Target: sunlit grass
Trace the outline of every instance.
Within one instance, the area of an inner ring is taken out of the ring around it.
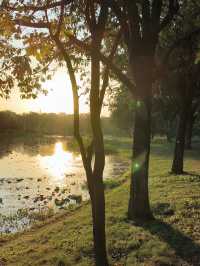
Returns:
[[[127,209],[129,189],[129,174],[128,172],[117,181],[114,180],[106,181],[106,204],[107,226],[107,242],[109,255],[109,259],[112,265],[136,266],[187,265],[192,265],[197,266],[200,260],[200,176],[200,167],[198,159],[198,150],[187,153],[186,158],[185,170],[188,174],[178,176],[170,175],[169,172],[171,164],[172,145],[156,143],[152,147],[152,152],[150,168],[150,190],[151,206],[155,216],[156,220],[148,224],[137,226],[127,221]],[[68,265],[87,266],[94,265],[93,259],[92,240],[92,226],[90,205],[86,203],[77,210],[71,210],[43,222],[29,232],[1,239],[0,257],[2,261],[5,260],[6,265],[17,266],[33,265],[38,266],[49,265]],[[130,156],[130,151],[128,151],[128,143],[132,142],[127,139],[127,144],[124,144],[117,140],[115,145],[113,140],[107,140],[114,150],[121,146],[121,154],[124,150],[124,156]]]

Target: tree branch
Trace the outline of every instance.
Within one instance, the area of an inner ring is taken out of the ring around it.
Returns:
[[[100,91],[100,110],[102,109],[103,101],[105,95],[106,89],[108,86],[109,78],[109,74],[110,70],[109,66],[106,66],[105,68],[103,82],[102,87]],[[115,54],[120,40],[122,35],[122,30],[120,30],[117,35],[113,46],[111,50],[110,54],[108,58],[110,61],[111,63],[113,60],[113,58]]]
[[[101,52],[97,50],[96,53],[98,57],[99,57],[103,64],[107,65],[113,72],[117,77],[130,91],[130,92],[134,94],[135,86],[135,85],[119,68],[111,62],[110,62],[109,58],[108,58],[101,53]],[[80,50],[91,53],[92,52],[92,48],[90,44],[85,43],[82,41],[76,38],[75,36],[68,32],[65,32],[66,35],[71,42],[72,43]],[[19,25],[34,28],[40,28],[49,29],[49,24],[45,22],[41,21],[42,22],[33,22],[22,19],[15,19],[14,22]]]
[[[149,35],[150,31],[151,31],[150,18],[150,4],[149,0],[144,0],[142,3],[142,24],[143,36]]]
[[[97,55],[102,62],[102,63],[108,66],[118,78],[131,92],[132,93],[134,93],[135,88],[135,84],[121,71],[118,67],[111,62],[110,62],[109,58],[105,57],[101,52],[97,51],[96,52],[96,57]],[[69,39],[78,47],[78,49],[91,53],[92,52],[92,48],[91,45],[85,43],[79,40],[74,36],[72,35],[68,35]],[[68,34],[67,32],[66,34]]]
[[[173,20],[174,16],[178,13],[179,9],[179,1],[177,0],[169,0],[169,5],[168,12],[166,16],[160,24],[159,31],[160,31],[164,28]]]
[[[101,33],[102,36],[102,32],[104,32],[105,27],[108,15],[108,5],[106,1],[103,1],[99,16],[98,21],[98,29]]]
[[[57,7],[61,6],[63,1],[65,6],[73,2],[72,0],[62,0],[60,1],[59,1],[44,5],[40,6],[32,5],[24,5],[22,6],[18,5],[18,6],[15,4],[11,6],[6,3],[8,1],[3,1],[1,8],[5,8],[9,11],[19,11],[23,12],[32,11],[36,12],[39,11],[43,11]]]
[[[152,7],[152,12],[151,17],[153,26],[156,32],[159,31],[160,25],[160,18],[163,4],[163,0],[153,0]]]
[[[128,40],[132,43],[135,43],[135,45],[139,45],[141,38],[140,20],[138,7],[137,6],[136,1],[130,0],[128,0],[127,9],[128,17],[128,21],[130,25],[129,30],[130,40]]]
[[[29,21],[25,19],[13,19],[13,22],[18,25],[26,27],[35,28],[46,29],[50,28],[49,27],[48,23],[47,23],[43,21],[33,22],[35,21]]]
[[[88,173],[87,171],[90,171],[91,165],[88,164],[86,150],[84,145],[83,140],[80,134],[80,130],[79,111],[79,105],[78,86],[76,80],[75,74],[73,68],[71,61],[71,60],[62,43],[57,37],[58,36],[54,36],[54,40],[64,59],[66,63],[69,74],[70,79],[72,87],[73,94],[74,108],[74,137],[75,137],[77,141],[79,146],[82,159],[84,167],[86,171]]]
[[[60,33],[63,22],[64,14],[64,9],[65,5],[64,2],[66,1],[62,0],[61,2],[60,11],[60,15],[58,24],[57,29],[56,36],[59,38]]]
[[[128,41],[129,39],[129,33],[128,29],[129,29],[127,21],[127,17],[124,11],[124,13],[123,13],[120,6],[118,4],[115,0],[111,0],[110,2],[109,0],[109,5],[112,10],[115,14],[118,19],[122,29],[123,29],[125,40]]]

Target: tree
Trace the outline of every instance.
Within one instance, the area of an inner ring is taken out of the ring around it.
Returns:
[[[81,6],[73,4],[73,1],[61,1],[59,2],[48,2],[41,4],[24,4],[18,3],[15,5],[3,4],[4,12],[9,15],[5,23],[12,23],[17,27],[29,27],[35,30],[30,33],[24,32],[23,38],[26,45],[26,52],[29,56],[34,56],[37,61],[50,64],[52,61],[65,62],[70,77],[73,94],[74,104],[74,135],[78,143],[87,179],[92,208],[94,245],[96,266],[107,266],[108,264],[106,249],[105,222],[105,200],[104,193],[103,174],[105,159],[104,147],[100,116],[105,92],[108,84],[109,71],[109,67],[105,67],[102,75],[100,64],[100,58],[95,54],[101,50],[108,13],[108,6],[105,0],[101,5],[96,4],[92,1],[87,1]],[[79,88],[77,82],[75,73],[82,59],[82,53],[80,57],[73,53],[73,48],[70,42],[71,37],[73,36],[72,32],[80,31],[80,34],[84,36],[89,34],[90,48],[85,60],[90,59],[91,73],[91,81],[89,89],[90,115],[92,134],[92,139],[90,144],[87,148],[80,133],[79,100]],[[111,62],[116,50],[119,39],[119,35],[117,34],[110,53],[107,60]],[[72,13],[71,18],[73,22],[69,23],[68,13]],[[86,22],[88,27],[83,29],[82,25]],[[102,84],[100,84],[100,77],[103,76]],[[94,156],[94,165],[91,161]]]
[[[179,89],[181,92],[179,118],[177,129],[177,133],[176,140],[174,156],[172,167],[172,172],[175,174],[179,174],[183,173],[183,167],[185,146],[186,142],[185,141],[186,139],[187,125],[190,126],[189,138],[191,139],[192,129],[192,125],[188,125],[192,122],[190,117],[192,112],[193,107],[192,104],[194,100],[195,96],[195,92],[197,88],[195,82],[196,84],[196,76],[199,71],[196,70],[198,69],[196,65],[195,65],[191,68],[193,69],[188,69],[188,67],[186,67],[186,72],[183,73],[184,77],[181,74],[181,78],[184,83]],[[190,63],[188,66],[191,67]]]
[[[124,41],[127,47],[129,63],[129,74],[126,75],[123,71],[114,65],[110,59],[102,54],[102,51],[96,50],[96,56],[106,65],[110,68],[117,77],[133,94],[137,102],[137,109],[135,113],[134,140],[134,149],[132,167],[131,189],[130,193],[129,212],[129,219],[146,220],[152,218],[149,204],[148,183],[148,173],[150,146],[151,124],[151,110],[152,88],[156,76],[155,65],[155,55],[158,42],[159,33],[170,24],[179,7],[178,1],[169,0],[164,3],[161,0],[152,2],[148,1],[136,2],[138,1],[129,1],[119,2],[112,0],[109,4],[121,27],[123,33]],[[90,42],[85,39],[84,41],[79,39],[70,32],[66,34],[70,41],[79,49],[91,53],[93,49]]]
[[[179,174],[183,173],[183,164],[185,147],[186,131],[190,121],[190,115],[192,115],[194,104],[197,101],[199,92],[198,93],[199,88],[198,87],[199,79],[198,75],[199,67],[195,62],[196,58],[195,46],[191,44],[191,40],[188,44],[184,43],[184,47],[178,47],[173,51],[176,53],[176,57],[171,57],[171,63],[169,63],[169,70],[167,76],[164,77],[161,87],[162,94],[164,99],[167,97],[170,101],[170,111],[167,116],[174,113],[173,117],[177,116],[176,117],[177,123],[176,138],[172,170],[173,174]]]
[[[198,70],[198,65],[196,64],[196,60],[198,51],[199,35],[200,32],[198,18],[200,7],[195,1],[187,4],[183,2],[184,8],[182,8],[180,15],[177,19],[172,28],[167,30],[163,36],[162,44],[168,46],[166,56],[164,60],[168,68],[168,77],[167,79],[169,84],[168,89],[171,85],[172,91],[177,100],[178,112],[178,121],[175,146],[172,167],[172,172],[175,174],[179,174],[183,173],[183,165],[185,146],[186,130],[192,108],[192,104],[197,96]]]
[[[157,45],[159,41],[159,33],[168,26],[173,19],[179,8],[178,1],[166,1],[168,4],[168,8],[164,5],[163,1],[123,1],[123,3],[114,0],[109,2],[112,9],[119,21],[123,31],[124,41],[127,45],[129,62],[129,68],[131,76],[135,83],[135,89],[132,88],[133,96],[137,103],[137,108],[135,112],[134,127],[134,132],[133,155],[130,192],[130,198],[128,212],[129,219],[134,220],[146,221],[153,218],[150,208],[148,186],[148,176],[151,130],[151,121],[152,89],[154,81],[156,78],[156,70],[155,57]]]

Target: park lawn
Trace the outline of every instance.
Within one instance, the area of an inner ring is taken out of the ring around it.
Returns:
[[[128,171],[118,180],[109,181],[106,185],[106,206],[107,242],[110,264],[118,266],[131,266],[135,265],[140,266],[191,265],[197,266],[200,265],[200,162],[199,148],[186,153],[185,169],[188,173],[178,176],[170,175],[169,171],[171,163],[172,151],[172,145],[162,144],[158,141],[152,145],[152,151],[150,167],[150,196],[152,208],[156,219],[150,223],[139,225],[128,222],[126,216],[129,192],[129,176]],[[0,265],[17,266],[26,266],[30,265],[35,266],[55,265],[86,266],[94,265],[92,245],[92,226],[90,204],[85,202],[83,205],[74,210],[70,210],[64,213],[57,215],[34,227],[29,231],[12,236],[4,237],[0,237]],[[127,152],[129,140],[124,147],[124,156],[128,156],[129,152]],[[112,141],[106,140],[106,145],[113,149],[114,145]],[[120,145],[120,151],[123,155],[123,145]],[[119,142],[116,146],[119,148]]]

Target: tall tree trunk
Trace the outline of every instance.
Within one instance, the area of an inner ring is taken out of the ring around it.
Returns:
[[[91,122],[93,137],[94,155],[93,180],[94,184],[93,189],[94,189],[93,194],[92,206],[93,226],[94,246],[95,252],[96,266],[109,266],[108,262],[106,248],[105,218],[105,200],[103,178],[103,174],[105,163],[105,155],[104,148],[103,135],[101,126],[100,111],[100,100],[99,96],[100,88],[100,64],[99,60],[96,56],[96,49],[94,49],[91,55],[91,81],[90,104],[90,114]]]
[[[106,266],[110,265],[108,263],[106,249],[106,244],[105,223],[105,204],[104,189],[103,182],[101,176],[93,176],[94,179],[95,177],[95,183],[94,196],[92,202],[92,208],[93,226],[93,230],[94,246],[95,256],[96,266]]]
[[[144,221],[152,218],[149,201],[148,181],[149,159],[150,150],[151,128],[151,122],[150,115],[151,117],[150,103],[144,103],[143,101],[143,106],[138,108],[135,114],[135,118],[133,148],[133,155],[131,173],[131,177],[130,196],[128,213],[129,219],[133,220],[137,220]]]
[[[152,69],[152,64],[148,65],[148,60],[145,65],[143,61],[143,64],[139,67],[138,71],[134,71],[135,79],[137,90],[137,99],[134,124],[133,151],[131,174],[130,197],[129,203],[128,212],[129,219],[142,222],[149,220],[153,218],[153,216],[150,209],[148,185],[149,167],[150,143],[151,141],[151,104],[152,98],[151,94],[152,88],[152,77],[151,73]],[[145,68],[147,73],[143,73]]]
[[[105,161],[104,144],[103,140],[103,136],[101,127],[100,114],[99,89],[100,67],[99,60],[93,54],[91,68],[92,66],[92,73],[90,99],[90,113],[93,137],[94,154],[95,158],[94,169],[92,169],[91,164],[91,157],[86,155],[82,138],[79,131],[79,107],[78,92],[78,88],[72,65],[69,57],[62,46],[61,43],[56,40],[56,42],[63,55],[66,62],[70,77],[72,85],[74,104],[74,134],[79,146],[84,166],[86,173],[88,185],[92,208],[93,228],[94,249],[95,257],[95,262],[96,266],[108,266],[108,263],[106,249],[105,218],[105,201],[103,179],[103,173]]]
[[[96,55],[96,51],[100,49],[100,42],[96,42],[94,41],[93,46],[94,44],[93,50],[91,54],[91,79],[90,102],[90,115],[93,139],[90,147],[86,153],[84,144],[82,138],[80,134],[79,115],[79,105],[78,88],[73,68],[71,62],[70,58],[64,48],[62,44],[59,40],[55,38],[55,42],[62,53],[66,62],[72,86],[74,105],[74,135],[79,145],[80,150],[84,167],[86,174],[88,185],[89,192],[91,200],[93,224],[94,254],[95,252],[95,266],[109,266],[107,257],[106,246],[105,219],[105,200],[103,178],[103,174],[105,163],[105,157],[103,135],[102,131],[100,115],[101,111],[101,106],[103,98],[100,99],[100,61]],[[94,165],[93,170],[91,162],[93,149],[94,151]]]
[[[175,146],[173,162],[172,167],[172,173],[177,174],[183,174],[184,155],[185,147],[185,143],[186,129],[188,117],[188,109],[189,107],[187,103],[186,103],[182,105],[182,110],[180,111],[178,124],[177,129],[176,141]]]

